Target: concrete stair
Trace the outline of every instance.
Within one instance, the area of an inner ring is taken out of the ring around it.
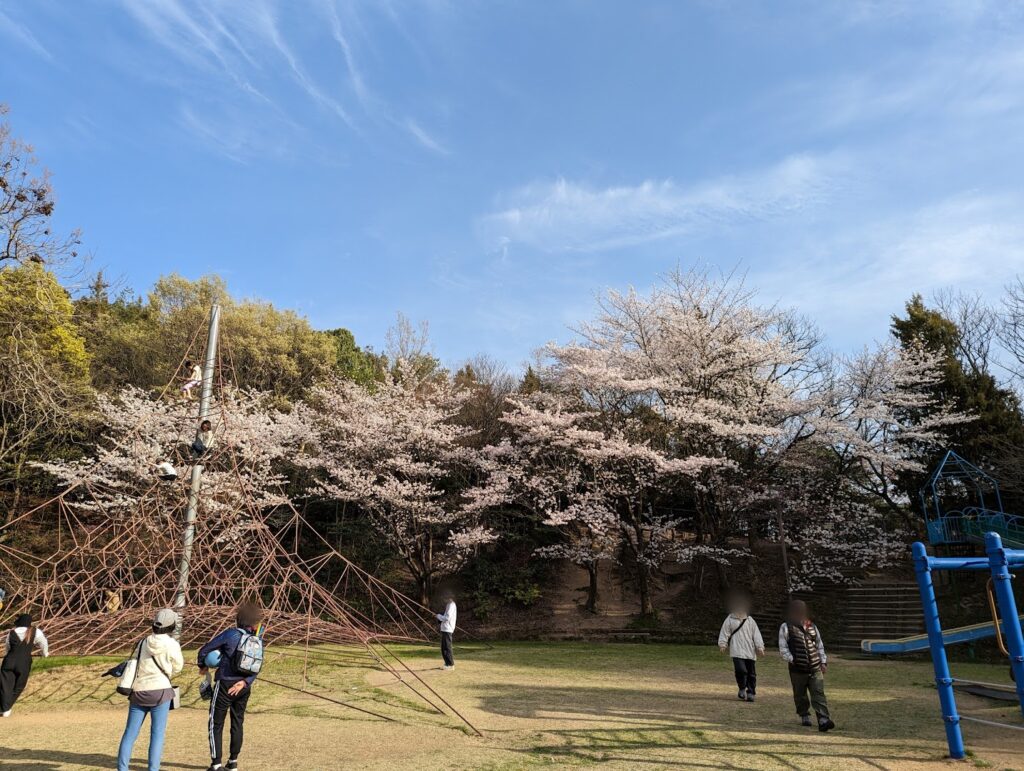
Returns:
[[[838,649],[859,650],[861,641],[865,639],[889,639],[924,633],[924,622],[917,585],[911,582],[888,582],[884,583],[868,583],[858,586],[845,587],[841,600],[844,606],[842,632],[831,646]]]

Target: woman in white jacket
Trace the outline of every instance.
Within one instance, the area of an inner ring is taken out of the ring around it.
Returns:
[[[733,609],[725,620],[720,632],[718,642],[720,650],[724,653],[728,652],[734,662],[734,672],[738,688],[738,699],[750,702],[756,701],[756,658],[765,652],[764,642],[756,621],[749,614],[749,604],[744,599],[734,602]]]
[[[174,695],[171,679],[183,669],[184,663],[179,643],[171,636],[177,622],[177,615],[172,609],[162,609],[157,613],[152,626],[153,633],[140,642],[133,651],[133,657],[138,659],[135,679],[131,686],[132,692],[129,698],[129,712],[126,727],[120,743],[118,755],[118,771],[128,771],[133,747],[147,715],[152,719],[148,757],[148,771],[159,771],[168,715]]]

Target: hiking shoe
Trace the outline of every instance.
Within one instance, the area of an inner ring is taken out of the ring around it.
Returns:
[[[801,726],[809,727],[813,725],[812,721],[809,715],[801,716]]]
[[[749,702],[754,702],[755,700],[755,694],[752,692],[747,692],[746,697],[746,701]]]
[[[821,732],[826,732],[835,728],[834,722],[830,719],[823,720],[819,720],[818,729]]]
[[[744,701],[746,700],[747,696],[746,690],[741,688],[738,692],[738,699]]]

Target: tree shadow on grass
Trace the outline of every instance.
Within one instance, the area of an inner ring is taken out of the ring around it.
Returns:
[[[620,729],[549,730],[541,733],[548,740],[539,742],[524,751],[530,754],[597,763],[624,762],[647,766],[685,766],[736,769],[763,768],[763,762],[755,766],[747,765],[741,758],[769,759],[782,768],[802,769],[857,762],[871,767],[890,768],[895,763],[911,765],[939,760],[930,749],[905,742],[876,743],[867,748],[861,740],[840,741],[838,736],[830,735],[829,742],[814,746],[815,733],[807,732],[802,743],[791,737],[780,737],[776,743],[762,735],[737,738],[734,731],[726,731],[724,736],[710,737],[702,729],[674,728],[654,725]]]
[[[692,695],[670,690],[516,685],[503,687],[478,687],[476,695],[483,711],[508,717],[552,722],[552,728],[532,726],[535,735],[525,753],[598,763],[610,761],[672,766],[691,753],[696,759],[694,766],[746,769],[742,757],[769,759],[781,768],[799,768],[841,763],[858,763],[870,767],[890,767],[895,763],[910,765],[940,760],[941,728],[936,724],[936,736],[926,739],[919,732],[903,733],[890,722],[909,707],[908,702],[886,698],[879,702],[862,702],[841,705],[840,730],[822,737],[817,730],[798,726],[791,701],[777,694],[752,706],[722,695]],[[1024,756],[1024,749],[1011,749],[1003,745],[999,752]]]
[[[544,718],[552,714],[562,715],[558,719],[571,719],[563,716],[573,714],[586,718],[644,721],[660,720],[672,725],[684,723],[713,723],[703,715],[721,712],[723,707],[732,708],[735,701],[734,693],[728,697],[716,692],[708,695],[645,688],[599,688],[580,686],[542,686],[517,684],[505,686],[480,686],[475,689],[482,710],[510,717],[530,719]],[[740,711],[754,709],[744,704],[738,707]]]
[[[72,765],[102,769],[117,768],[117,756],[97,753],[79,753],[56,750],[12,750],[4,748],[3,753],[4,762],[1,767],[5,769],[43,771],[60,769],[65,766]],[[165,761],[161,761],[161,768],[173,771],[204,771],[208,766]],[[136,759],[130,764],[133,771],[147,768],[147,763],[141,759]]]

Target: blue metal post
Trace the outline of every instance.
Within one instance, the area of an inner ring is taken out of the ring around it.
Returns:
[[[923,543],[915,542],[912,547],[912,553],[922,604],[926,628],[928,635],[937,687],[944,722],[950,758],[961,759],[965,757],[965,750],[960,725],[960,719],[957,713],[953,684],[945,649],[934,586],[932,581],[930,559]]]
[[[1002,619],[1003,633],[1016,683],[1016,690],[1022,713],[1024,713],[1024,638],[1012,588],[1012,576],[1009,570],[1008,550],[1003,548],[1000,534],[990,531],[986,536],[986,549],[991,566],[994,590]]]

